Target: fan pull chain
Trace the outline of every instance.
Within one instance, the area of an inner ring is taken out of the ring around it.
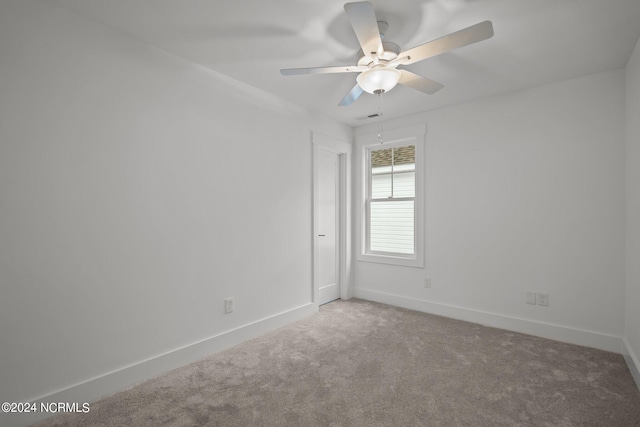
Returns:
[[[383,91],[377,91],[378,96],[379,100],[378,111],[378,139],[380,144],[383,144],[383,123],[382,119],[383,113],[383,96],[382,98]]]

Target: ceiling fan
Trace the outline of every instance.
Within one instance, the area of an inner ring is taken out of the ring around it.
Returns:
[[[294,75],[334,73],[359,73],[356,79],[357,83],[338,105],[349,106],[365,92],[372,94],[379,94],[389,91],[399,83],[428,94],[432,94],[443,88],[442,84],[398,67],[402,65],[409,65],[454,49],[484,40],[493,36],[493,27],[491,21],[484,21],[461,30],[403,51],[394,43],[382,40],[388,26],[386,22],[377,21],[373,5],[369,2],[354,2],[343,5],[361,47],[356,65],[350,66],[341,66],[283,69],[279,71],[285,76]]]

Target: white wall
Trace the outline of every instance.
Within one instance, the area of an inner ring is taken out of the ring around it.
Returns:
[[[640,228],[640,67],[640,42],[639,40],[626,68],[626,230],[626,300],[625,355],[639,387],[640,387]]]
[[[47,3],[3,0],[0,4],[0,356],[0,401],[30,401],[177,349],[310,305],[312,281],[311,132],[316,130],[344,141],[351,141],[351,128],[314,117],[290,104]],[[223,299],[235,296],[236,311],[223,315]]]
[[[354,269],[357,296],[596,347],[619,351],[624,325],[624,72],[618,69],[395,120],[384,124],[388,128],[427,122],[426,146],[426,269],[358,262]],[[549,293],[549,307],[525,305],[525,291]],[[356,136],[374,132],[376,124],[356,128]],[[424,289],[424,277],[432,277],[432,289]]]

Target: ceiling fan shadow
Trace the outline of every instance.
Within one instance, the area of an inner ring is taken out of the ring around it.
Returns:
[[[200,52],[200,56],[209,63],[243,63],[261,60],[275,61],[298,57],[300,51],[306,51],[309,47],[309,41],[298,36],[300,29],[292,27],[273,24],[230,23],[215,26],[207,25],[191,25],[174,30],[177,37],[171,42],[175,45],[180,45],[181,50]],[[206,56],[202,56],[202,52],[207,52]]]
[[[395,2],[391,5],[387,4],[375,5],[375,12],[378,21],[388,22],[388,29],[384,35],[383,40],[392,42],[402,46],[411,39],[419,28],[423,18],[423,9],[417,2],[405,0]],[[353,50],[355,60],[356,52],[361,48],[356,37],[348,17],[345,13],[340,13],[330,23],[327,28],[327,35],[331,37],[334,41],[345,47]]]
[[[288,37],[296,35],[299,30],[294,28],[286,28],[281,26],[269,24],[247,24],[238,25],[223,25],[213,26],[204,24],[202,25],[179,29],[179,33],[184,37],[192,40],[197,39],[209,40],[246,39],[260,39],[269,38]]]

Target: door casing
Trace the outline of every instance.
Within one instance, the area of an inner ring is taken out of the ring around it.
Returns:
[[[317,201],[318,189],[318,167],[317,163],[318,155],[318,150],[325,150],[339,155],[339,189],[338,193],[339,205],[336,228],[338,236],[336,249],[339,255],[336,268],[340,299],[348,299],[352,297],[349,283],[350,269],[350,231],[350,178],[351,144],[314,132],[312,137],[313,155],[313,195],[312,199],[313,209],[313,259],[312,302],[319,304],[319,296],[318,257],[319,253],[318,246],[319,242],[318,217],[318,205]]]

